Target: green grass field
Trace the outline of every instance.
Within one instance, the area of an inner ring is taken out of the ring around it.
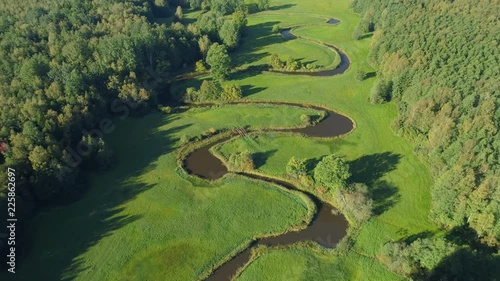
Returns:
[[[304,64],[312,64],[318,69],[334,69],[340,62],[340,58],[336,51],[323,45],[318,43],[300,39],[294,40],[288,40],[279,34],[272,32],[272,25],[269,21],[269,16],[261,16],[258,14],[255,16],[251,16],[249,20],[254,28],[249,28],[247,36],[243,38],[241,46],[233,56],[233,64],[240,66],[252,66],[265,64],[269,64],[271,55],[275,52],[284,61],[290,56]],[[282,28],[288,27],[292,25],[283,25],[276,23]]]
[[[398,276],[389,273],[379,264],[373,259],[358,255],[353,256],[348,259],[330,254],[324,253],[311,248],[299,246],[289,250],[275,250],[260,256],[253,261],[243,272],[238,279],[243,281],[260,280],[264,281],[283,280],[398,280]],[[353,261],[358,265],[371,269],[368,271],[354,271],[351,269]]]
[[[219,130],[236,126],[258,128],[268,127],[299,126],[301,114],[318,114],[314,111],[284,106],[235,105],[212,108],[201,108],[168,115],[154,113],[138,119],[115,120],[116,130],[106,138],[117,156],[116,163],[110,171],[91,175],[85,195],[73,204],[46,209],[34,218],[28,230],[27,250],[15,277],[20,280],[189,280],[200,278],[232,253],[242,248],[254,237],[284,231],[300,224],[308,216],[308,201],[298,194],[284,191],[278,188],[241,177],[231,176],[212,183],[201,184],[177,173],[176,149],[182,136],[198,136],[212,128]],[[240,280],[393,280],[402,279],[382,267],[375,257],[384,243],[425,232],[433,233],[439,231],[428,219],[430,199],[428,188],[432,180],[426,168],[414,155],[410,144],[392,133],[390,126],[397,113],[393,104],[375,106],[366,102],[375,77],[360,81],[354,78],[355,69],[374,71],[367,62],[370,38],[355,41],[350,38],[360,17],[348,9],[349,0],[271,0],[272,10],[249,16],[249,33],[259,37],[255,40],[245,40],[232,58],[247,65],[262,63],[267,57],[258,54],[288,52],[307,61],[315,60],[325,65],[331,62],[326,48],[315,43],[286,43],[276,35],[271,34],[271,25],[297,26],[294,32],[302,37],[335,45],[345,50],[352,62],[351,69],[343,75],[332,77],[293,76],[267,73],[243,73],[230,82],[243,86],[247,99],[304,102],[326,106],[350,117],[356,122],[356,128],[351,134],[335,140],[321,140],[275,134],[262,134],[252,145],[239,138],[223,146],[223,153],[244,149],[259,152],[273,151],[257,169],[278,177],[284,173],[284,166],[291,156],[311,158],[333,153],[345,156],[352,164],[356,181],[367,183],[376,196],[377,215],[354,232],[354,247],[347,252],[333,251],[325,253],[298,246],[262,254],[243,271]],[[337,25],[327,25],[326,20],[333,17],[342,21]],[[181,88],[196,81],[174,86]]]

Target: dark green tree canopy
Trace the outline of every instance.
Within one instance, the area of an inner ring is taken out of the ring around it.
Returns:
[[[225,46],[217,43],[213,43],[215,44],[211,45],[207,54],[206,62],[210,65],[211,69],[210,69],[212,74],[215,79],[226,79],[229,74],[231,60],[228,54],[227,50]]]
[[[334,155],[329,155],[324,157],[317,165],[314,170],[314,178],[317,184],[327,187],[330,191],[334,191],[339,188],[344,187],[348,178],[350,177],[349,166],[344,158]]]

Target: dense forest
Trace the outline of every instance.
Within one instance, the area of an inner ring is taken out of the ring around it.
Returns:
[[[247,8],[243,0],[122,0],[66,1],[0,0],[0,162],[0,209],[5,210],[7,166],[16,170],[16,209],[19,217],[26,218],[45,205],[73,200],[79,197],[85,190],[85,172],[110,168],[114,158],[103,137],[112,126],[112,119],[143,115],[158,108],[158,101],[168,79],[196,64],[196,71],[210,71],[214,79],[228,79],[231,65],[229,52],[237,48],[245,31]],[[392,271],[418,279],[488,279],[498,263],[498,249],[500,245],[500,57],[500,27],[498,19],[500,0],[482,0],[472,3],[467,0],[353,0],[352,8],[363,16],[353,36],[355,40],[372,36],[371,64],[378,69],[377,78],[369,99],[372,103],[395,102],[400,113],[394,124],[394,131],[415,143],[415,152],[428,163],[435,180],[430,189],[432,196],[431,219],[447,231],[443,236],[390,243],[383,248],[379,259]],[[217,81],[205,80],[198,89],[189,88],[183,101],[194,102],[239,99],[243,90],[235,85],[222,85]],[[353,186],[336,195],[359,202],[368,187]],[[299,69],[293,60],[282,61],[274,54],[273,61],[276,69],[286,68]],[[183,8],[201,10],[197,19],[184,19]],[[303,163],[294,159],[287,169],[293,174],[301,173]],[[258,9],[269,9],[269,0],[256,0]],[[358,208],[360,220],[371,210]],[[317,178],[322,178],[320,165]],[[365,73],[356,74],[363,80]]]
[[[379,79],[372,91],[371,102],[394,100],[398,107],[399,116],[394,125],[396,131],[414,142],[416,153],[428,162],[435,179],[431,188],[432,198],[431,218],[445,229],[471,233],[483,244],[494,248],[500,246],[500,106],[500,26],[498,20],[500,0],[484,0],[473,2],[465,0],[409,1],[375,0],[371,1],[355,0],[351,6],[363,16],[353,38],[373,37],[370,60],[377,67]]]
[[[140,1],[136,0],[58,1],[49,0],[39,1],[26,0],[14,3],[8,0],[3,0],[0,4],[1,14],[0,25],[0,171],[6,171],[8,166],[16,170],[17,215],[23,217],[30,216],[38,208],[49,203],[57,203],[78,198],[84,190],[84,172],[91,170],[102,170],[112,165],[113,157],[102,136],[114,126],[110,118],[144,114],[158,105],[157,97],[161,92],[168,77],[204,58],[212,45],[217,45],[219,50],[227,56],[227,49],[234,48],[238,45],[241,32],[246,24],[246,13],[243,1],[218,0],[204,1],[204,12],[200,14],[199,25],[183,22],[182,8],[190,8],[187,1]],[[7,173],[0,172],[0,205],[5,204]]]

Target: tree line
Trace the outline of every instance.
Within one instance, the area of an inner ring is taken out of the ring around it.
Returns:
[[[159,93],[168,77],[199,60],[207,59],[214,68],[214,76],[227,74],[216,63],[221,60],[217,55],[237,46],[243,29],[246,25],[246,12],[243,1],[225,1],[219,0],[205,1],[208,11],[200,14],[199,22],[215,20],[217,33],[200,23],[183,23],[182,9],[189,7],[190,2],[173,0],[140,1],[136,0],[116,1],[65,1],[45,0],[41,1],[21,0],[15,5],[1,0],[0,34],[0,170],[5,171],[9,166],[16,170],[18,214],[30,215],[40,206],[79,197],[85,188],[80,174],[90,169],[99,170],[108,168],[113,162],[113,156],[102,135],[102,130],[111,126],[109,118],[144,115],[157,106]],[[0,172],[0,205],[5,205],[6,173]],[[227,86],[224,93],[229,98],[241,96],[241,89]],[[158,18],[174,17],[172,25],[162,24]],[[207,57],[207,52],[213,44],[213,55]]]
[[[372,1],[354,0],[351,6],[363,16],[353,38],[359,39],[365,35],[372,36],[371,62],[378,67],[378,81],[372,90],[370,99],[374,104],[394,100],[398,107],[399,116],[393,125],[398,133],[414,142],[416,153],[428,162],[435,179],[431,188],[432,200],[431,219],[446,229],[471,229],[481,243],[497,249],[500,244],[500,108],[500,53],[499,49],[500,29],[498,22],[498,0],[481,0],[473,4],[467,0],[403,1],[376,0]]]

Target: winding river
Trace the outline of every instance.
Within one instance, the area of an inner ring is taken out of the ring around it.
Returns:
[[[272,70],[268,70],[271,72],[287,74],[292,75],[297,75],[318,76],[322,77],[339,75],[345,73],[348,69],[350,65],[350,60],[346,53],[342,50],[332,45],[324,43],[320,43],[325,46],[332,49],[339,54],[340,60],[339,65],[335,68],[327,70],[313,71],[309,72],[305,71],[288,71]],[[298,36],[292,33],[292,29],[290,28],[280,30],[280,34],[285,38],[291,40],[298,38],[302,40],[309,40]]]
[[[338,213],[334,207],[327,203],[323,202],[313,194],[299,189],[290,183],[259,175],[244,173],[237,173],[247,177],[283,186],[288,189],[304,193],[315,203],[317,210],[308,226],[301,230],[288,232],[277,236],[261,238],[252,242],[250,246],[216,269],[206,280],[214,281],[229,280],[235,275],[237,271],[251,259],[251,249],[258,245],[272,246],[279,245],[287,245],[302,241],[314,241],[324,247],[333,248],[347,233],[348,223],[344,216]],[[327,111],[327,116],[317,124],[304,128],[297,129],[263,130],[269,132],[273,131],[290,132],[301,134],[311,137],[335,137],[343,135],[353,130],[354,125],[351,119],[325,108],[317,106],[307,106],[286,102],[261,102],[257,101],[253,103],[275,104],[313,108],[317,110]],[[184,159],[184,167],[189,173],[205,179],[212,180],[221,178],[229,172],[224,163],[210,152],[211,147],[229,140],[233,136],[229,136],[196,149]],[[341,61],[336,69],[313,72],[288,72],[272,71],[286,74],[320,76],[332,76],[344,73],[350,67],[350,61],[344,52],[332,45],[323,44],[339,53]],[[281,35],[289,39],[299,38],[291,33],[290,29],[280,30]]]

